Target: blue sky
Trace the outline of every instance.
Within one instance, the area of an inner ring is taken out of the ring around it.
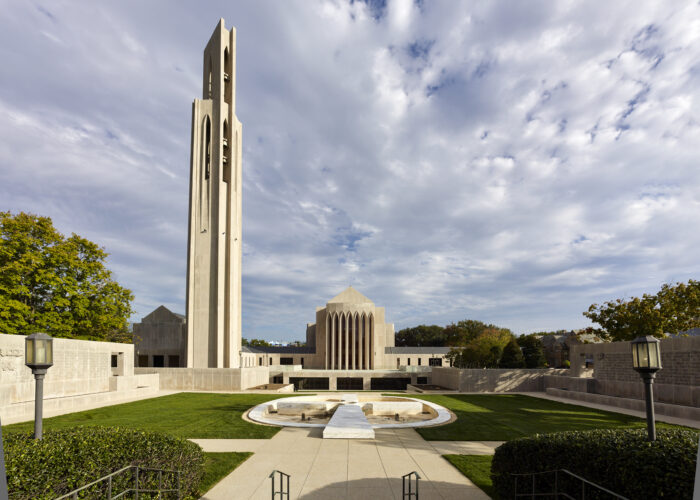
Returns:
[[[662,283],[698,279],[700,238],[700,6],[695,2],[620,1],[504,2],[410,1],[106,2],[3,1],[0,16],[0,209],[48,215],[62,232],[80,234],[106,247],[116,279],[135,293],[135,321],[161,304],[184,313],[191,102],[201,94],[202,51],[220,16],[237,29],[237,114],[243,125],[243,336],[283,340],[301,339],[316,309],[350,284],[387,309],[387,318],[399,328],[473,318],[511,328],[515,333],[588,326],[582,314],[591,303],[656,291]]]

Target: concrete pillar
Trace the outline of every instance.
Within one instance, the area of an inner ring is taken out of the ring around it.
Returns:
[[[330,356],[331,358],[330,369],[335,369],[335,352],[336,344],[335,337],[336,331],[335,326],[336,324],[335,319],[335,315],[331,314],[331,351]]]
[[[356,315],[354,314],[350,316],[351,330],[351,348],[350,352],[351,360],[351,369],[355,370],[356,368]]]
[[[344,336],[344,364],[343,369],[347,370],[349,367],[349,358],[348,353],[349,341],[348,328],[349,324],[348,319],[349,321],[349,315],[345,315]]]
[[[329,358],[330,354],[329,349],[329,315],[326,310],[325,319],[325,344],[324,348],[325,350],[324,369],[329,370]]]

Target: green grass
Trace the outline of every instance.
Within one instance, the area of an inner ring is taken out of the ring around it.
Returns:
[[[443,426],[416,429],[425,440],[494,441],[505,441],[534,434],[576,430],[588,430],[604,428],[642,428],[646,426],[645,420],[624,414],[616,413],[516,394],[482,395],[411,395],[411,397],[427,400],[449,408],[457,415],[457,421]],[[675,427],[657,421],[657,428]]]
[[[204,453],[205,459],[204,467],[205,474],[200,485],[200,495],[204,495],[209,490],[217,483],[252,455],[250,452],[227,452],[223,453]]]
[[[473,482],[477,486],[485,492],[489,497],[494,498],[495,492],[490,475],[491,465],[493,456],[489,455],[444,455],[442,456],[455,466],[459,471]]]
[[[244,412],[255,405],[285,396],[279,395],[251,394],[176,393],[171,395],[58,416],[44,419],[43,425],[45,430],[69,428],[81,425],[90,426],[116,426],[151,430],[185,438],[212,438],[235,439],[247,438],[260,439],[269,439],[279,431],[279,427],[259,425],[244,421],[241,417]],[[33,431],[33,421],[3,426],[3,432]]]

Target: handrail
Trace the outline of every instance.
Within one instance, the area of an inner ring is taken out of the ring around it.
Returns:
[[[414,498],[417,500],[419,499],[419,481],[421,478],[416,471],[413,471],[403,476],[402,477],[402,499],[409,499]],[[413,491],[411,482],[412,476],[415,476],[415,492]],[[406,486],[408,483],[408,491],[406,491]]]
[[[559,481],[558,482],[559,473],[562,472],[579,480],[584,484],[582,490],[582,498],[585,498],[585,483],[620,500],[629,500],[627,497],[623,496],[578,475],[566,469],[558,469],[554,470],[526,473],[511,473],[510,475],[515,477],[515,485],[514,498],[527,497],[534,498],[537,496],[549,496],[554,495],[556,500],[560,494],[568,498],[572,498],[564,493],[559,493],[558,489]],[[554,491],[549,493],[535,493],[535,475],[554,474],[555,476]],[[518,494],[517,487],[518,478],[523,476],[532,477],[532,492]]]
[[[180,499],[181,495],[181,483],[180,479],[181,473],[179,470],[170,470],[145,467],[134,465],[129,465],[93,481],[55,499],[56,500],[61,500],[70,498],[78,500],[78,493],[84,490],[107,480],[108,482],[107,489],[108,493],[107,500],[113,500],[117,499],[128,493],[135,493],[138,500],[139,493],[160,493],[177,492],[177,498]],[[112,495],[112,478],[131,469],[135,470],[134,487],[126,489],[115,496]],[[149,472],[158,472],[159,485],[159,489],[150,489],[140,488],[139,483],[139,471]],[[166,489],[162,488],[162,477],[163,473],[176,475],[177,479],[176,488]]]
[[[290,475],[278,470],[273,470],[268,477],[271,479],[271,499],[275,500],[278,494],[281,500],[285,498],[288,500],[290,497]],[[279,491],[275,491],[275,473],[279,474]],[[284,481],[286,477],[286,492]]]

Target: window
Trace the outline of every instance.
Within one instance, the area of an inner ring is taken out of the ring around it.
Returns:
[[[259,357],[259,366],[263,366],[263,358],[261,357]]]
[[[430,358],[429,361],[429,366],[442,366],[442,358]]]
[[[300,363],[303,369],[304,365],[304,359],[302,356],[300,359]]]
[[[280,365],[293,365],[293,358],[291,357],[281,357],[280,360]]]
[[[419,357],[418,360],[418,365],[420,366],[422,363],[422,358]]]
[[[153,358],[153,367],[164,367],[164,356],[162,355],[154,355]]]
[[[397,369],[401,368],[400,367],[400,358],[397,357],[396,364]]]
[[[168,358],[168,366],[171,367],[178,367],[180,366],[179,355],[169,355]]]
[[[111,367],[113,368],[117,368],[118,366],[118,355],[114,354],[112,354],[111,357]]]
[[[411,358],[407,358],[407,365],[410,366],[411,364]]]
[[[149,366],[148,359],[148,355],[138,355],[138,360],[137,360],[139,368],[140,367],[147,367]]]

